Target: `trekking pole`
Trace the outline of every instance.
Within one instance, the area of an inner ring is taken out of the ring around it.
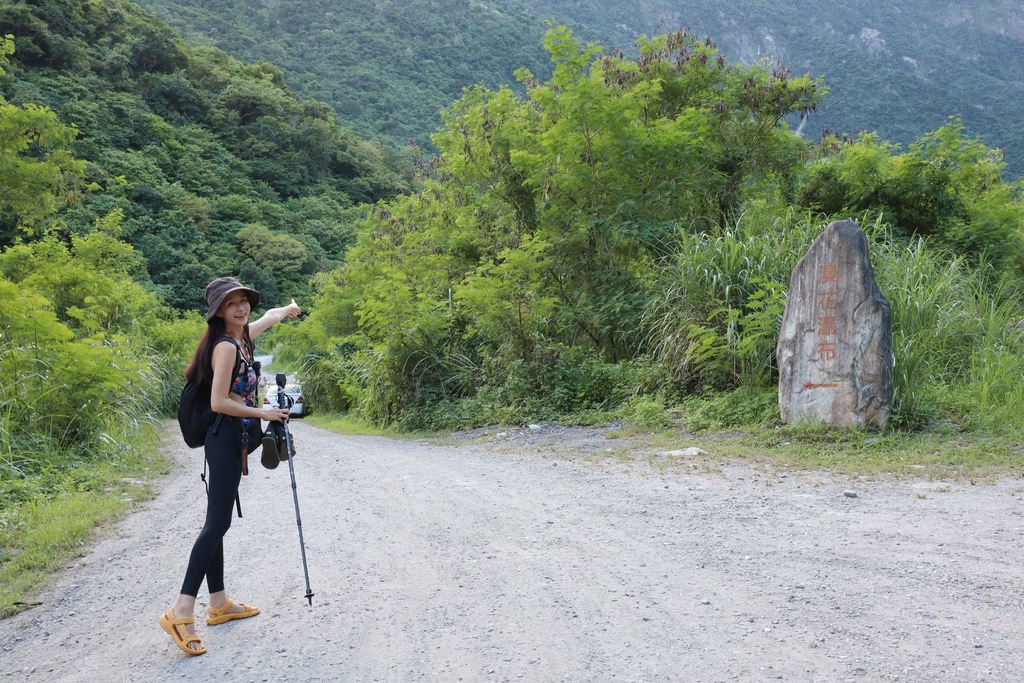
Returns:
[[[314,594],[311,590],[301,522],[292,454],[292,443],[287,419],[283,423],[285,434],[285,446],[287,454],[297,523],[305,579],[306,591],[305,597],[309,602],[311,608]],[[276,377],[276,383],[279,388],[278,395],[279,407],[290,409],[289,397],[285,394],[286,375],[278,373]]]

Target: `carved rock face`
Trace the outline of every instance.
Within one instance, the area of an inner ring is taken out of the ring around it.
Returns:
[[[777,359],[780,375],[778,395],[782,420],[786,423],[814,422],[839,427],[883,427],[893,401],[892,372],[893,360],[892,321],[890,305],[877,286],[869,257],[867,239],[856,223],[847,220],[831,223],[794,268],[777,347]]]

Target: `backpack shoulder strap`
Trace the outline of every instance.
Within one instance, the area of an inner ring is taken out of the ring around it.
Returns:
[[[216,342],[227,341],[234,345],[236,349],[236,361],[233,370],[229,386],[233,386],[241,371],[242,363],[246,362],[249,367],[255,370],[258,380],[261,373],[260,363],[254,360],[252,362],[246,361],[243,359],[241,348],[235,339],[227,335],[223,335]],[[259,390],[258,386],[253,389],[253,398],[254,404],[259,404]],[[251,356],[254,350],[250,347],[249,351]]]
[[[229,385],[233,385],[241,370],[241,367],[243,360],[241,349],[236,340],[227,335],[222,335],[217,341],[218,344],[222,341],[227,341],[236,347],[236,359]]]

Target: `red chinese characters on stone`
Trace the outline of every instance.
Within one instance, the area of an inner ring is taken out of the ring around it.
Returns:
[[[819,325],[817,331],[820,336],[834,336],[837,331],[836,316],[833,315],[819,316]]]
[[[818,272],[818,297],[819,317],[818,334],[822,336],[834,336],[837,332],[835,315],[831,314],[838,306],[839,294],[837,290],[838,278],[838,265],[833,263],[819,265]]]
[[[819,282],[825,284],[829,283],[834,284],[838,284],[838,265],[833,263],[820,265],[819,272]]]
[[[838,265],[833,263],[819,265],[818,272],[818,303],[819,313],[817,331],[818,338],[817,347],[818,359],[822,361],[831,361],[837,359],[837,343],[834,338],[837,334],[837,318],[833,313],[838,306],[839,295],[837,288],[839,278]]]

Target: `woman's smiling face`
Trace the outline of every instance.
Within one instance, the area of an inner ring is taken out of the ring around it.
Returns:
[[[240,291],[235,291],[227,295],[217,312],[217,316],[223,318],[226,325],[234,325],[243,326],[247,323],[251,307],[248,299],[244,292]]]

